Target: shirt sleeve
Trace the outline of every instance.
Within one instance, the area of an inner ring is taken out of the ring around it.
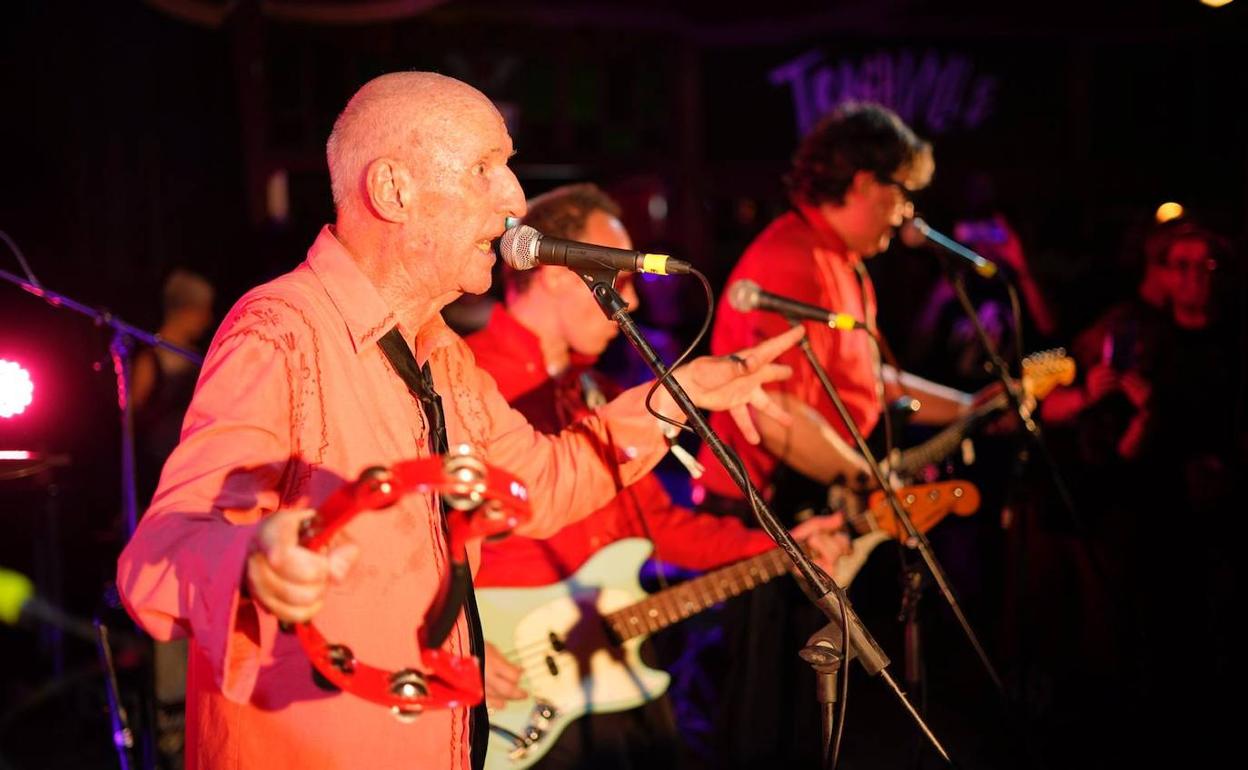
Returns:
[[[489,416],[490,434],[485,441],[488,461],[518,476],[527,485],[534,517],[516,533],[530,537],[549,537],[567,524],[587,516],[610,501],[619,491],[641,478],[660,461],[667,447],[658,422],[643,406],[649,383],[630,389],[590,415],[553,436],[535,431],[521,414],[504,401],[492,376],[473,365],[480,402]]]
[[[250,542],[260,518],[281,506],[281,486],[290,484],[294,455],[290,446],[292,382],[297,381],[298,335],[283,334],[273,314],[235,312],[225,321],[208,354],[183,426],[182,440],[165,465],[156,497],[118,560],[118,587],[126,608],[139,625],[159,641],[192,636],[211,662],[216,682],[228,698],[243,703],[249,698],[261,665],[271,651],[277,630],[276,618],[239,594]]]
[[[756,245],[748,251],[730,279],[730,283],[742,279],[755,282],[762,290],[809,304],[820,306],[826,301],[821,295],[818,280],[811,274],[808,255],[794,252],[798,247],[772,239],[766,243]],[[732,309],[726,295],[721,300],[711,347],[714,354],[723,355],[758,343],[789,330],[792,326],[781,313],[762,311],[743,313]],[[777,357],[776,362],[789,366],[793,373],[789,378],[767,384],[764,389],[791,394],[809,404],[822,404],[822,389],[799,346],[794,346]],[[818,351],[837,341],[828,335],[844,332],[833,332],[824,325],[807,320],[803,325],[814,349]],[[730,421],[718,420],[717,425],[726,425]]]
[[[622,493],[631,498],[633,515],[624,518],[622,530],[615,537],[649,537],[655,544],[655,558],[687,569],[704,570],[720,567],[770,550],[775,544],[764,532],[747,528],[735,517],[696,512],[675,504],[656,477],[650,475]],[[643,526],[640,516],[646,517]]]

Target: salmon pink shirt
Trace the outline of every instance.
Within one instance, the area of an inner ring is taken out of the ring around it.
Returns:
[[[275,616],[239,593],[244,564],[257,522],[277,509],[313,507],[368,466],[385,465],[428,454],[428,428],[421,410],[376,343],[398,319],[327,226],[297,269],[247,293],[226,316],[211,345],[176,448],[164,468],[156,496],[119,560],[118,584],[128,611],[144,629],[159,640],[190,637],[187,691],[187,769],[466,768],[470,763],[469,709],[428,711],[410,724],[399,723],[387,709],[349,694],[325,692],[313,683],[311,666],[294,636],[280,633]],[[666,450],[658,424],[642,409],[645,387],[633,389],[555,437],[538,433],[504,401],[493,379],[476,366],[467,345],[436,315],[421,330],[403,330],[419,363],[429,362],[436,388],[442,396],[450,443],[475,446],[487,462],[512,472],[527,484],[535,515],[522,534],[545,536],[597,509],[652,467]],[[390,670],[419,664],[415,633],[447,568],[448,552],[434,503],[430,496],[409,495],[393,508],[359,515],[345,530],[362,551],[345,583],[332,587],[316,622],[328,639],[351,646],[359,660]],[[462,615],[444,646],[459,656],[469,654],[468,624]],[[469,553],[474,568],[479,562],[479,547]]]

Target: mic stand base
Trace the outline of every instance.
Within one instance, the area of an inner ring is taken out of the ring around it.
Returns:
[[[830,623],[811,636],[806,646],[799,652],[799,656],[809,665],[816,676],[816,697],[821,713],[821,766],[826,770],[831,770],[831,762],[833,755],[833,740],[835,724],[835,705],[838,698],[838,679],[844,658],[841,640],[842,636],[840,626],[835,623]]]

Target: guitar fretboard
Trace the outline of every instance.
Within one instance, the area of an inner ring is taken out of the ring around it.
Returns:
[[[611,613],[603,618],[620,642],[645,634],[652,633],[707,609],[716,604],[746,592],[787,572],[789,563],[787,557],[778,548],[719,569],[654,594],[643,600]]]

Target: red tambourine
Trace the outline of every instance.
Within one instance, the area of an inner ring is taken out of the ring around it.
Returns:
[[[326,547],[334,535],[358,513],[391,506],[407,493],[439,493],[448,511],[446,520],[451,567],[417,633],[422,667],[388,671],[359,662],[346,644],[328,642],[311,622],[297,624],[296,633],[310,661],[323,678],[337,688],[390,708],[397,718],[410,721],[426,709],[447,708],[476,705],[484,697],[478,659],[451,654],[439,648],[454,625],[469,590],[469,570],[465,547],[471,540],[505,535],[532,517],[526,487],[512,475],[487,465],[465,445],[454,447],[447,455],[401,462],[388,469],[376,467],[365,470],[356,481],[342,485],[300,528],[300,544],[314,551]]]

